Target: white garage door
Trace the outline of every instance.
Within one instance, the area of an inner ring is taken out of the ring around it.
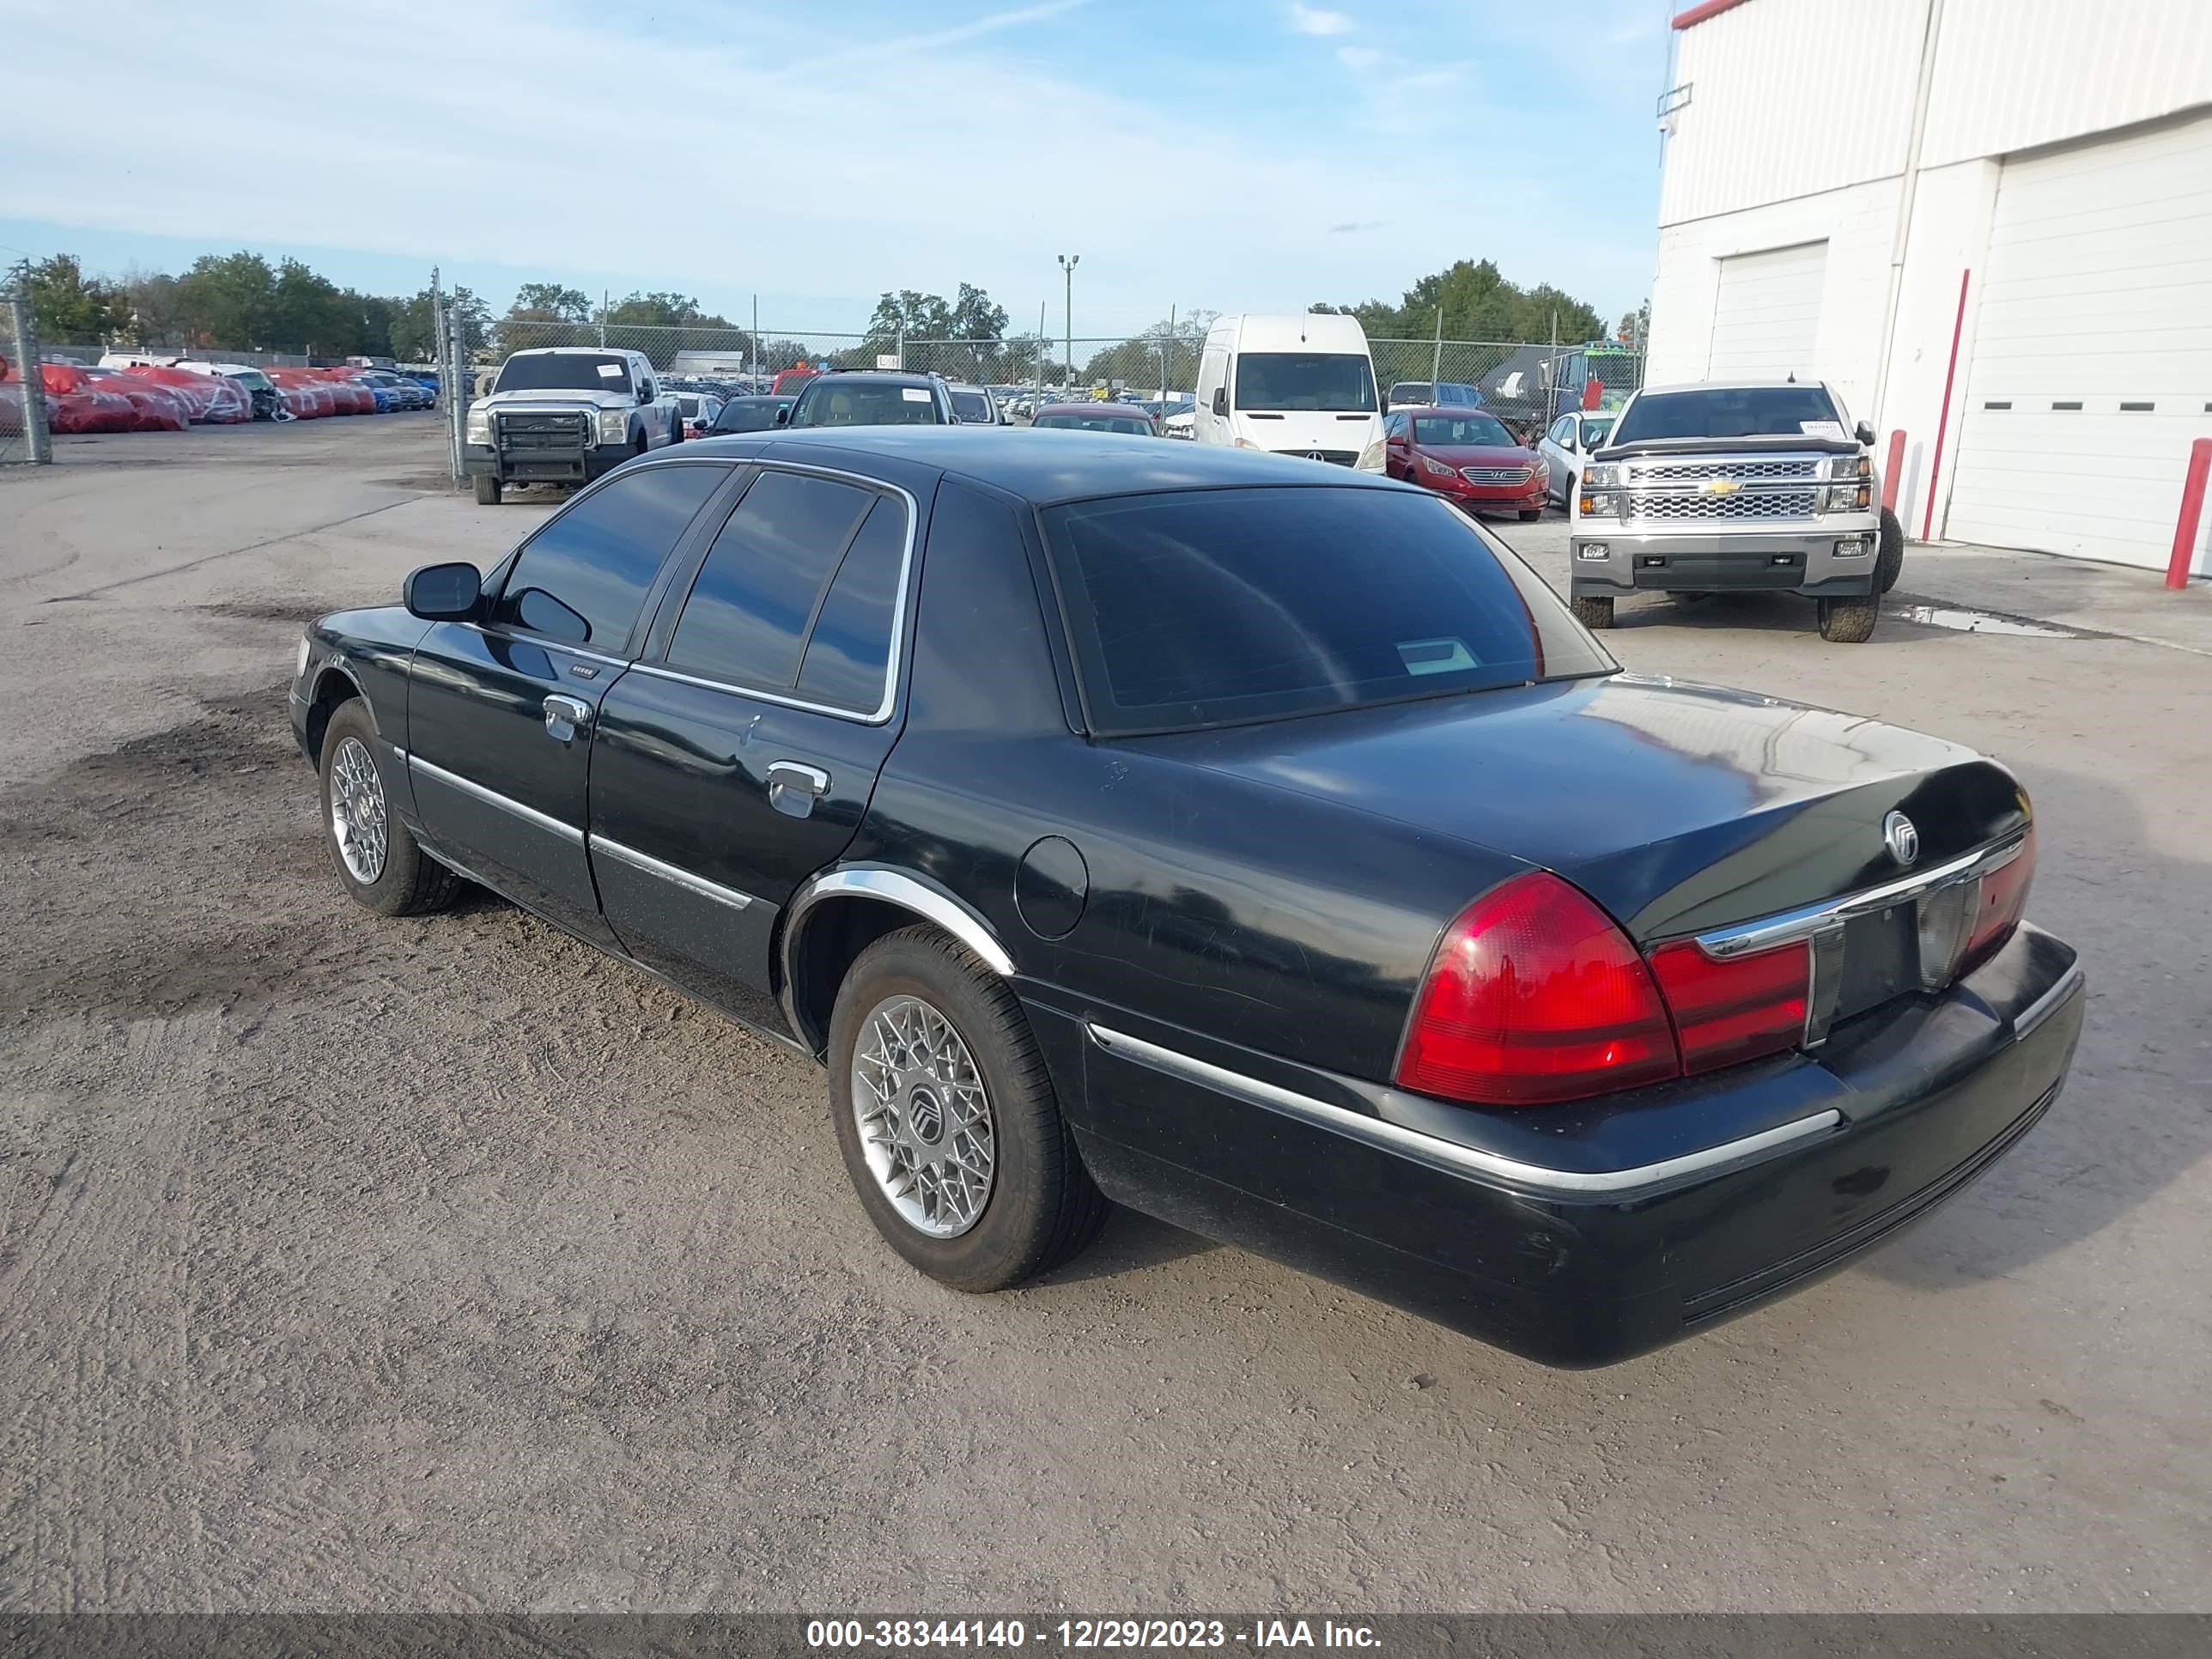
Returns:
[[[1796,375],[1811,379],[1828,244],[1823,241],[1722,258],[1707,369],[1709,377]]]
[[[2191,441],[2212,427],[2212,119],[2006,163],[2001,179],[1963,403],[1952,417],[1961,437],[1945,532],[1955,538],[2161,568],[2168,557]]]

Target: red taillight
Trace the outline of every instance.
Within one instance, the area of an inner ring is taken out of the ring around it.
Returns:
[[[1650,957],[1652,970],[1674,1023],[1685,1074],[1694,1074],[1791,1048],[1802,1040],[1807,1016],[1811,964],[1811,943],[1802,940],[1725,961],[1711,959],[1694,941],[1684,940],[1660,946]]]
[[[2031,824],[2018,854],[2001,867],[1981,876],[1974,919],[1966,947],[1960,957],[1959,972],[1964,974],[1995,953],[2009,939],[2021,921],[2035,863],[2035,836]]]
[[[1540,872],[1513,878],[1470,905],[1446,930],[1416,1005],[1395,1079],[1404,1088],[1465,1101],[1520,1106],[1571,1100],[1678,1076],[1680,1071],[1672,1026],[1650,973],[1628,938],[1591,900],[1559,877]]]

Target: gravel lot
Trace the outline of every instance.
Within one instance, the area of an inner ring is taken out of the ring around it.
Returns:
[[[1873,644],[1825,646],[1802,601],[1626,606],[1614,648],[1634,669],[1740,684],[1936,730],[2014,763],[2044,815],[2033,914],[2083,951],[2094,1000],[2071,1087],[2045,1125],[1966,1197],[1849,1273],[1696,1340],[1599,1374],[1551,1374],[1288,1270],[1127,1214],[1072,1268],[1023,1294],[969,1299],[921,1279],[879,1245],[845,1184],[818,1073],[491,898],[433,919],[382,922],[349,905],[328,872],[283,699],[299,623],[326,609],[392,598],[405,569],[441,556],[491,562],[544,507],[480,508],[444,491],[430,416],[63,442],[63,465],[0,481],[0,1605],[14,1608],[865,1609],[2176,1609],[2205,1607],[2212,1525],[2204,1393],[2212,1338],[2204,1243],[2212,1228],[2212,593],[2165,599],[2177,649],[2115,637],[2002,638],[1908,623],[1908,602],[2010,593],[2071,629],[2141,634],[2154,575],[1918,552]],[[1558,580],[1563,526],[1501,527]]]

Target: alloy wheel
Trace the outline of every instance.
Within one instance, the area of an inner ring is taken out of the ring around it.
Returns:
[[[993,1190],[995,1162],[995,1125],[988,1093],[966,1042],[942,1012],[919,998],[901,994],[881,1001],[866,1018],[854,1051],[851,1074],[854,1109],[866,1161],[881,1192],[905,1223],[930,1237],[951,1238],[966,1232],[978,1221]]]

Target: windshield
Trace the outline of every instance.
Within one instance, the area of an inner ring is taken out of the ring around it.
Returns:
[[[1401,382],[1393,384],[1389,392],[1389,401],[1395,405],[1427,405],[1434,403],[1434,387],[1431,383],[1416,382]]]
[[[1699,388],[1640,395],[1615,425],[1612,441],[1620,444],[1676,439],[1779,436],[1844,439],[1849,437],[1826,392],[1820,386]]]
[[[844,426],[877,424],[935,424],[940,422],[933,394],[928,386],[860,381],[811,382],[793,409],[789,424],[794,427]]]
[[[500,392],[547,390],[587,390],[628,393],[632,391],[627,360],[618,356],[564,352],[538,355],[519,355],[509,358],[501,370],[495,389]]]
[[[1066,428],[1150,436],[1153,428],[1149,420],[1105,413],[1097,415],[1080,414],[1049,415],[1039,416],[1032,423],[1036,428]]]
[[[251,390],[274,390],[272,384],[258,369],[248,369],[226,372],[226,378]]]
[[[956,388],[950,392],[954,414],[963,422],[996,423],[996,408],[988,394],[979,391],[965,391]]]
[[[1296,487],[1183,491],[1084,501],[1045,509],[1041,515],[1070,620],[1090,726],[1100,734],[1188,729],[1611,672],[1616,665],[1540,580],[1437,496],[1370,488]]]
[[[777,408],[788,406],[789,399],[759,399],[727,402],[715,417],[713,430],[717,433],[744,432],[769,429],[775,426]]]
[[[1440,447],[1486,446],[1514,447],[1514,441],[1498,420],[1486,416],[1473,415],[1458,416],[1419,416],[1413,421],[1415,442]]]
[[[1237,358],[1236,404],[1240,410],[1279,410],[1372,411],[1376,403],[1371,366],[1364,354],[1316,353],[1244,353]]]
[[[1584,448],[1597,448],[1606,442],[1614,423],[1611,417],[1604,418],[1583,418],[1580,423],[1580,439]]]

